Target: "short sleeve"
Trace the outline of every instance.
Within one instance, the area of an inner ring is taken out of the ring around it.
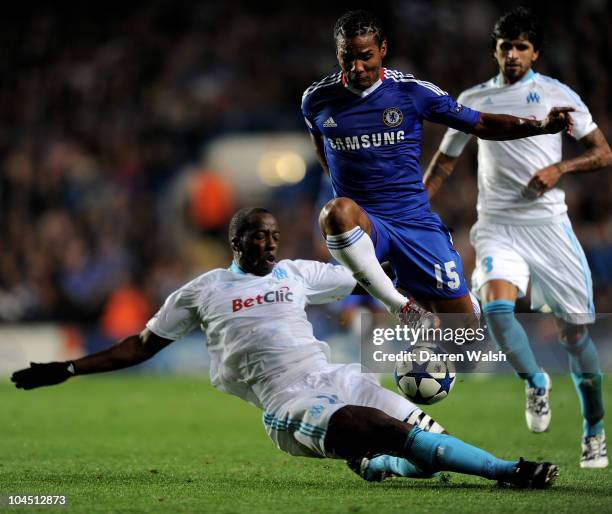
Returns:
[[[198,315],[198,303],[201,289],[197,285],[196,281],[192,281],[171,294],[156,314],[146,324],[147,328],[157,335],[164,338],[174,340],[180,339],[199,326],[201,321]]]
[[[442,140],[439,148],[440,152],[450,157],[459,157],[468,142],[471,138],[471,135],[452,128],[449,128],[446,132]]]
[[[460,155],[472,136],[454,128],[450,128],[446,131],[439,148],[440,152],[451,157],[458,157]],[[457,99],[458,104],[463,104],[465,96],[463,92]]]
[[[593,120],[589,110],[580,97],[570,88],[561,82],[555,81],[556,89],[554,98],[556,106],[572,106],[576,110],[570,114],[573,120],[572,136],[577,140],[581,139],[597,128],[596,124]]]
[[[350,271],[343,266],[314,261],[302,260],[295,260],[295,265],[297,266],[304,281],[306,299],[308,304],[321,304],[339,300],[345,297],[351,293],[357,284]]]
[[[305,123],[310,133],[316,136],[321,136],[321,133],[317,127],[315,121],[315,117],[310,108],[309,96],[305,92],[302,101],[301,108]]]
[[[415,98],[421,115],[423,119],[436,123],[446,125],[462,132],[470,133],[480,118],[480,113],[465,106],[457,102],[445,92],[429,82],[417,81]]]

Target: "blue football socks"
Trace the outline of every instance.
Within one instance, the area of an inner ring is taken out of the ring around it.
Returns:
[[[411,478],[430,478],[435,477],[438,473],[428,473],[422,470],[412,463],[404,458],[387,455],[380,455],[369,460],[369,462],[366,479],[371,479],[383,472],[392,474],[397,476]]]
[[[404,455],[422,469],[428,472],[441,471],[451,471],[480,476],[484,478],[496,480],[506,480],[513,474],[518,461],[508,461],[497,458],[485,451],[470,445],[452,436],[445,434],[437,434],[423,431],[417,427],[413,427],[410,431],[404,449]]]
[[[529,386],[544,389],[546,385],[546,380],[537,363],[529,343],[526,332],[514,315],[514,303],[507,300],[498,300],[487,303],[482,309],[491,334],[498,347],[506,354],[508,361],[513,367],[519,376],[528,382]]]
[[[603,430],[603,420],[604,412],[602,392],[602,383],[603,379],[597,350],[588,332],[574,345],[569,345],[562,343],[568,352],[571,374],[579,399],[584,420],[583,433],[585,437],[600,434]]]

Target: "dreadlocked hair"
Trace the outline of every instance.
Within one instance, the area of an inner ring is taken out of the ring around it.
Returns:
[[[365,10],[353,10],[345,13],[335,22],[333,33],[337,45],[340,40],[345,40],[359,36],[363,36],[371,34],[379,47],[386,38],[381,23],[377,17],[370,12]]]

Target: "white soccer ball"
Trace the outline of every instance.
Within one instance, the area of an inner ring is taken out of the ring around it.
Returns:
[[[445,351],[433,345],[417,345],[409,350],[411,360],[407,359],[397,362],[394,374],[396,384],[400,392],[409,400],[417,404],[434,404],[445,398],[454,386],[456,375],[453,363],[444,360]]]

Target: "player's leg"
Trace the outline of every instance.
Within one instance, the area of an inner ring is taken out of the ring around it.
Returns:
[[[524,379],[531,388],[546,388],[546,378],[538,365],[530,345],[526,332],[515,316],[514,312],[518,289],[514,284],[502,279],[492,279],[481,286],[480,293],[483,305],[483,312],[491,334],[497,344],[505,353],[510,363],[520,377]]]
[[[320,228],[325,238],[331,255],[339,262],[350,270],[357,281],[373,296],[380,300],[391,313],[398,313],[409,303],[408,298],[397,291],[392,281],[387,275],[381,266],[377,257],[375,248],[371,238],[372,226],[367,214],[352,200],[341,197],[329,201],[322,209],[319,219]]]
[[[419,300],[419,303],[423,304],[424,307],[433,312],[438,313],[454,313],[473,314],[477,308],[477,304],[474,304],[474,300],[470,294],[467,294],[457,298],[445,299],[435,299],[433,300],[429,299]]]
[[[540,368],[533,353],[528,337],[521,323],[517,320],[514,312],[518,289],[514,284],[502,279],[495,279],[487,282],[480,288],[480,294],[483,305],[483,312],[491,335],[498,347],[505,353],[507,360],[512,366],[519,377],[525,381],[525,390],[526,398],[525,417],[528,428],[534,432],[543,432],[547,430],[550,424],[551,418],[550,397],[551,383],[550,377]]]
[[[418,302],[426,309],[437,314],[455,314],[455,316],[446,316],[444,320],[446,326],[454,327],[473,328],[478,328],[480,325],[480,307],[477,299],[470,294],[465,295],[457,298],[428,300],[426,299],[416,298]]]
[[[404,457],[426,472],[452,471],[515,484],[527,487],[546,487],[554,481],[558,469],[549,463],[528,463],[524,461],[509,461],[497,458],[489,453],[447,434],[434,434],[398,420],[375,408],[351,405],[347,405],[334,412],[330,419],[325,439],[326,453],[342,458],[350,458],[357,455],[387,454]]]
[[[314,371],[303,380],[302,387],[294,386],[291,390],[275,396],[275,400],[268,405],[263,417],[263,422],[267,433],[278,448],[294,456],[315,457],[331,456],[325,450],[324,441],[330,418],[337,410],[354,400],[363,404],[380,404],[391,416],[427,431],[442,433],[444,429],[430,417],[406,399],[381,386],[375,376],[362,372],[359,363],[358,364],[333,365]],[[386,455],[375,456],[369,455],[370,459],[360,455],[346,461],[350,468],[364,479],[370,481],[379,481],[391,475],[414,478],[430,478],[436,474],[425,472],[412,463],[402,457]]]
[[[312,372],[301,382],[303,387],[276,395],[264,414],[263,421],[269,436],[281,450],[297,456],[341,458],[345,459],[382,454],[404,458],[425,473],[433,473],[439,470],[456,471],[531,487],[544,487],[554,480],[557,468],[547,463],[536,463],[505,461],[447,435],[423,431],[416,423],[428,421],[425,417],[417,416],[412,424],[397,418],[414,412],[414,406],[406,400],[402,402],[390,401],[398,396],[388,391],[385,408],[391,410],[396,417],[371,406],[353,405],[348,402],[356,386],[362,385],[360,397],[366,402],[379,396],[374,390],[374,380],[366,375],[360,381],[357,376],[358,365],[336,366]],[[371,396],[370,400],[364,392]]]
[[[533,233],[530,245],[537,253],[534,257],[532,266],[532,308],[537,309],[546,304],[550,307],[556,316],[561,344],[568,350],[571,375],[575,385],[580,401],[583,418],[582,454],[580,460],[581,467],[605,467],[608,463],[603,425],[602,375],[597,351],[586,326],[595,321],[595,311],[593,301],[591,273],[584,252],[573,231],[570,221],[566,218],[563,222],[544,226],[532,227],[528,235]]]
[[[580,462],[581,467],[588,468],[603,468],[608,466],[608,461],[603,419],[604,413],[602,390],[603,375],[601,369],[597,350],[585,325],[577,325],[569,323],[563,319],[557,318],[561,343],[568,352],[571,376],[576,388],[580,402],[583,419],[583,429],[582,450]]]
[[[523,248],[518,243],[523,240],[515,232],[517,227],[495,224],[487,224],[479,222],[473,228],[469,236],[476,252],[476,266],[472,278],[474,290],[480,295],[483,313],[493,340],[504,353],[519,377],[525,381],[526,401],[525,417],[529,429],[536,432],[546,431],[551,417],[549,401],[550,379],[538,365],[530,345],[526,332],[515,316],[515,303],[518,296],[525,296],[530,278],[530,268],[522,253]]]
[[[354,364],[349,364],[335,371],[333,378],[334,387],[339,390],[348,403],[356,405],[374,407],[403,422],[433,433],[447,433],[442,426],[431,417],[404,397],[381,386],[377,379],[373,375],[361,372],[361,366]],[[391,476],[422,479],[436,477],[437,473],[425,472],[413,463],[402,457],[382,454],[374,457],[370,456],[361,456],[347,461],[348,467],[367,481],[380,481]]]

